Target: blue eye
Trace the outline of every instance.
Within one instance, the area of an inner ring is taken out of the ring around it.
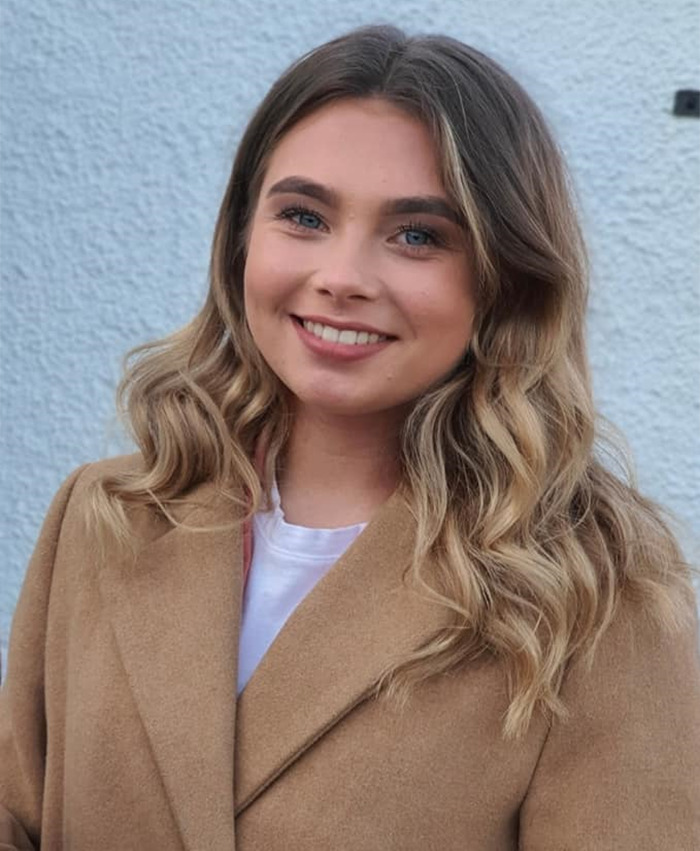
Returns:
[[[303,229],[316,230],[322,227],[323,222],[320,216],[311,210],[301,207],[296,206],[283,209],[276,217],[282,219],[290,221],[295,225]]]
[[[300,212],[297,214],[298,218],[298,223],[303,226],[313,229],[317,229],[321,223],[319,218],[315,214],[307,212]]]
[[[404,233],[407,244],[418,247],[429,244],[430,236],[426,232],[417,230],[406,230]]]
[[[440,246],[442,241],[438,234],[432,228],[414,223],[409,223],[399,228],[399,232],[404,238],[403,244],[405,248],[412,249],[419,249]]]

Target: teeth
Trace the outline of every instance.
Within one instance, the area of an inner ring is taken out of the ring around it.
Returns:
[[[307,320],[303,321],[304,328],[315,336],[326,341],[348,345],[362,345],[371,344],[387,340],[387,336],[374,333],[370,333],[363,331],[358,332],[353,330],[347,329],[339,330],[336,328]]]

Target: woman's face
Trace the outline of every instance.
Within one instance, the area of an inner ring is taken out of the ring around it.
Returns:
[[[353,416],[404,416],[408,404],[453,368],[464,354],[470,338],[474,309],[470,256],[464,232],[443,188],[431,136],[421,122],[381,99],[341,100],[321,108],[290,129],[273,151],[251,222],[244,282],[246,313],[252,336],[269,366],[302,404],[326,414]]]

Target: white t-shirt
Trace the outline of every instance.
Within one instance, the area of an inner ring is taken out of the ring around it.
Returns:
[[[286,523],[282,512],[277,487],[272,488],[273,509],[268,512],[258,512],[253,519],[253,556],[244,596],[239,645],[238,680],[238,694],[241,692],[287,619],[305,596],[328,571],[367,525],[361,524],[332,529],[307,528]]]

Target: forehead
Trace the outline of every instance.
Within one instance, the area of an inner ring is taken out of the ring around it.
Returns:
[[[303,175],[347,195],[364,194],[387,196],[443,194],[438,157],[431,134],[421,121],[387,101],[377,98],[341,100],[322,107],[303,119],[284,135],[271,155],[263,184],[263,190],[287,175]]]

